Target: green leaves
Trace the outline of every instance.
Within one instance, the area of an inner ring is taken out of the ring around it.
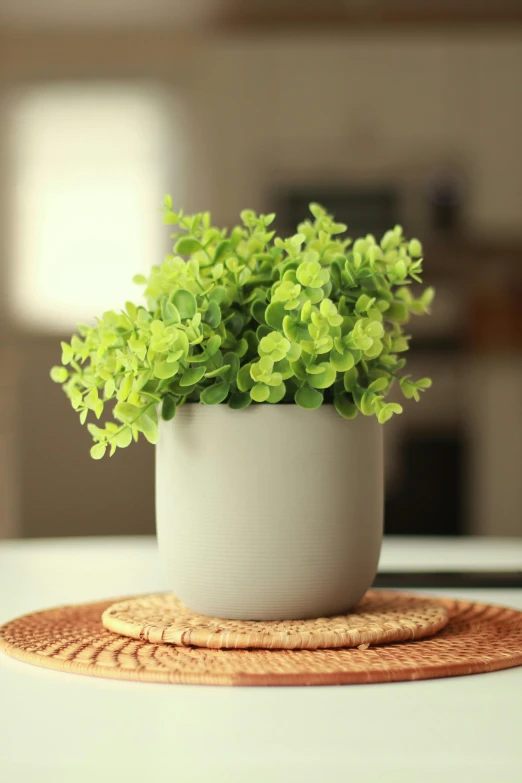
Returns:
[[[354,366],[354,357],[352,353],[346,350],[343,354],[338,353],[335,349],[332,349],[330,356],[330,362],[333,367],[339,372],[344,372],[350,369]]]
[[[394,301],[390,306],[386,312],[387,319],[393,322],[398,323],[407,323],[409,319],[409,310],[407,304],[403,302]]]
[[[259,352],[260,356],[268,356],[275,362],[285,358],[291,348],[291,344],[287,339],[277,332],[274,331],[262,338],[259,344]]]
[[[136,354],[140,361],[144,362],[147,352],[147,347],[145,343],[136,337],[132,336],[128,341],[128,346],[132,352]]]
[[[398,404],[394,403],[390,403],[382,406],[377,416],[379,423],[383,424],[391,418],[394,413],[398,414],[402,413],[402,407]]]
[[[178,311],[182,319],[192,318],[196,315],[197,309],[197,304],[196,299],[193,294],[186,290],[179,290],[174,293],[172,300]]]
[[[357,405],[359,409],[365,416],[372,416],[375,412],[376,403],[378,402],[377,395],[369,391],[364,392],[360,398],[357,392],[357,388],[354,393],[354,397]]]
[[[319,256],[316,251],[310,251],[304,256],[310,260],[305,260],[298,268],[296,274],[297,280],[305,287],[314,289],[322,287],[329,279],[329,273],[327,269],[323,268],[319,262]]]
[[[169,379],[175,376],[179,369],[179,362],[175,361],[159,361],[154,364],[154,374],[156,378],[163,379]]]
[[[268,403],[275,404],[281,401],[285,395],[286,391],[286,387],[283,381],[277,386],[271,386],[269,390],[269,394],[267,400]]]
[[[328,362],[322,362],[315,368],[322,371],[311,376],[308,381],[309,385],[317,389],[325,389],[333,385],[336,379],[336,369]]]
[[[425,378],[415,381],[410,380],[410,376],[403,376],[400,380],[400,388],[405,398],[409,399],[413,399],[416,401],[420,401],[420,392],[430,388],[432,382],[430,378]]]
[[[228,374],[230,369],[230,365],[223,365],[205,373],[204,378],[210,378],[223,377]]]
[[[396,379],[405,398],[416,400],[431,383],[429,379],[414,380],[402,374],[410,338],[402,330],[411,317],[428,313],[435,293],[431,287],[422,291],[410,284],[422,280],[422,246],[417,239],[406,240],[399,225],[387,231],[379,242],[370,234],[350,240],[343,223],[338,223],[317,203],[310,204],[311,218],[300,223],[295,234],[281,239],[268,229],[275,216],[242,211],[242,223],[229,231],[212,226],[209,213],[186,214],[175,208],[167,195],[163,205],[163,221],[173,228],[173,252],[147,273],[133,279],[144,288],[145,306],[127,302],[122,312],[106,311],[92,325],[80,324],[69,342],[62,342],[61,364],[50,369],[51,380],[61,385],[82,423],[86,423],[94,442],[92,454],[96,460],[142,436],[154,444],[157,439],[158,412],[166,422],[174,417],[178,406],[190,401],[211,405],[226,402],[235,410],[253,404],[276,404],[292,400],[310,411],[322,404],[333,404],[339,415],[350,420],[359,413],[376,416],[381,423],[402,411],[399,405],[386,400]],[[115,400],[114,421],[95,423]]]
[[[230,388],[229,384],[225,382],[219,382],[206,388],[201,392],[200,401],[206,405],[213,405],[221,403],[227,398]]]
[[[225,380],[231,384],[235,382],[239,371],[240,365],[240,360],[235,353],[231,352],[227,352],[223,357],[223,361],[224,363],[223,368],[226,368],[226,372],[223,376]]]
[[[205,375],[206,371],[206,367],[197,367],[195,368],[186,370],[181,378],[179,382],[180,386],[184,387],[191,386],[198,383]]]
[[[168,395],[163,399],[162,406],[161,415],[163,420],[168,421],[172,420],[174,418],[176,411],[176,403],[175,399],[172,395]]]
[[[283,326],[283,320],[287,314],[284,304],[276,301],[277,302],[271,302],[266,309],[265,314],[265,320],[267,325],[276,331],[281,331]]]
[[[66,368],[58,366],[51,367],[50,375],[51,379],[56,383],[63,384],[67,379],[69,374]]]
[[[232,393],[228,401],[228,404],[230,408],[238,410],[243,409],[249,406],[252,400],[249,393],[244,392],[236,392]]]
[[[295,395],[295,403],[305,409],[312,410],[320,407],[324,400],[323,394],[310,386],[305,385],[298,389]]]
[[[254,385],[254,381],[251,375],[251,371],[252,363],[247,364],[242,366],[239,371],[237,375],[237,385],[238,389],[242,392],[246,392],[250,390]]]
[[[310,203],[309,207],[310,211],[315,218],[319,219],[327,214],[325,209],[320,205],[316,203]]]
[[[265,316],[266,304],[259,300],[254,300],[250,308],[250,313],[253,319],[260,324],[266,324]]]
[[[132,440],[132,430],[129,426],[121,429],[115,434],[114,439],[114,443],[120,448],[126,448],[131,444]]]
[[[180,314],[177,308],[168,299],[164,299],[161,304],[161,313],[163,321],[167,325],[175,324],[180,322],[181,318]]]
[[[270,386],[279,386],[282,381],[282,376],[280,372],[274,370],[274,361],[268,356],[264,356],[257,362],[252,364],[250,368],[250,375],[255,382],[261,383]]]
[[[221,311],[219,305],[216,301],[212,300],[209,303],[206,311],[203,318],[204,322],[208,324],[212,328],[216,328],[221,322]]]
[[[418,239],[413,239],[409,241],[408,249],[409,255],[413,258],[417,258],[421,256],[423,252],[422,250],[422,246]]]
[[[122,402],[117,404],[114,410],[114,414],[115,418],[125,423],[130,425],[135,423],[141,414],[142,408],[126,402]]]
[[[264,402],[269,398],[270,392],[270,387],[264,383],[256,383],[250,391],[250,395],[252,399],[256,402],[260,403]]]
[[[334,396],[334,405],[337,411],[343,418],[350,419],[356,418],[358,411],[356,406],[353,402],[351,396],[347,394],[340,393]]]
[[[120,384],[116,396],[119,401],[125,401],[128,397],[132,389],[133,381],[133,373],[128,373],[121,379]]]
[[[206,353],[209,358],[215,355],[219,349],[222,341],[220,335],[212,335],[209,339],[206,348]]]
[[[106,444],[102,443],[98,443],[92,447],[90,451],[91,457],[96,460],[103,458],[107,448]]]
[[[198,251],[202,249],[202,245],[197,239],[188,237],[183,237],[175,244],[174,249],[176,253],[183,255],[189,255]]]
[[[109,378],[106,382],[104,386],[104,395],[105,399],[111,399],[114,395],[116,389],[115,382],[113,378]]]
[[[388,385],[388,381],[386,377],[381,377],[369,384],[368,390],[375,393],[380,392],[386,389]]]
[[[156,445],[158,437],[157,414],[157,409],[148,408],[144,410],[138,419],[135,423],[136,428],[143,433],[148,442]]]
[[[66,365],[70,363],[74,356],[74,352],[71,346],[65,342],[61,342],[62,352],[62,364]]]
[[[221,259],[225,256],[226,252],[230,245],[230,240],[221,240],[217,245],[215,249],[213,261],[214,265],[217,265]]]
[[[292,274],[289,279],[285,279],[274,288],[272,299],[272,303],[280,302],[284,304],[284,309],[286,310],[296,308],[300,303],[300,298],[301,286],[295,283],[295,276]]]
[[[358,380],[358,373],[357,368],[353,367],[344,373],[343,379],[343,383],[344,387],[347,392],[352,392],[356,389]]]

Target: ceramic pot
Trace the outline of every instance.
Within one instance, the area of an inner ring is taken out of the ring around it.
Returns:
[[[299,619],[344,613],[355,605],[371,585],[377,569],[383,529],[383,477],[382,428],[374,417],[361,417],[351,421],[341,418],[330,404],[309,412],[294,405],[254,405],[239,411],[220,405],[185,404],[170,422],[161,422],[156,455],[156,510],[159,547],[169,587],[187,607],[198,613],[223,618],[262,620]]]

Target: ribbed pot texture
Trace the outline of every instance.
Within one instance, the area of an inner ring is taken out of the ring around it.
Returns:
[[[159,547],[170,588],[186,606],[198,613],[223,618],[261,620],[299,619],[345,613],[360,600],[374,579],[379,558],[383,524],[383,471],[382,428],[373,416],[346,421],[328,404],[310,412],[293,405],[254,405],[239,411],[220,405],[185,404],[171,422],[161,422],[156,455],[156,510]]]

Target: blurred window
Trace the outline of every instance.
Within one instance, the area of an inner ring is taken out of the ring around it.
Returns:
[[[81,82],[37,85],[19,94],[11,104],[11,154],[15,209],[12,222],[13,262],[8,284],[13,318],[24,325],[55,332],[70,328],[78,321],[88,321],[99,312],[121,306],[128,298],[136,298],[138,291],[131,276],[162,260],[168,237],[162,225],[160,209],[164,192],[172,192],[176,204],[182,199],[179,189],[182,143],[175,112],[167,93],[145,84]]]

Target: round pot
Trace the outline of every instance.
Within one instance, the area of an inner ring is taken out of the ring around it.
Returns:
[[[310,412],[293,405],[253,405],[244,410],[232,410],[225,405],[184,404],[171,422],[161,422],[156,455],[156,510],[159,547],[170,588],[186,606],[198,613],[223,618],[262,620],[298,619],[332,615],[348,611],[362,598],[375,577],[380,551],[383,523],[383,479],[382,428],[373,416],[346,421],[328,404]]]

